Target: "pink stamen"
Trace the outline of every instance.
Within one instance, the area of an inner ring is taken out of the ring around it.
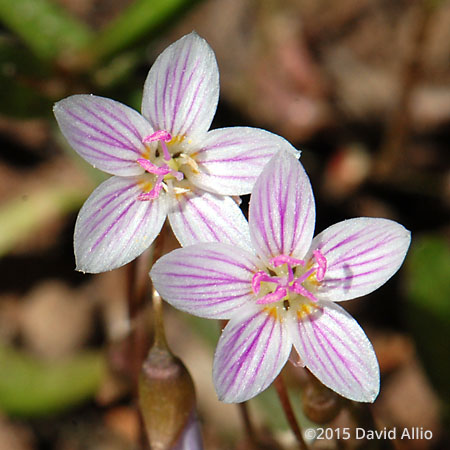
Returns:
[[[148,160],[147,159],[139,158],[141,159],[137,159],[137,163],[147,171],[147,172],[152,173],[158,175],[166,175],[172,172],[172,169],[168,168],[170,167],[166,165],[161,166],[161,167],[154,164]]]
[[[262,282],[270,282],[276,284],[275,290],[271,293],[265,295],[257,300],[256,304],[265,304],[279,301],[288,295],[289,290],[294,292],[314,302],[318,301],[317,297],[305,287],[301,284],[315,273],[317,281],[323,281],[327,267],[327,261],[325,257],[319,250],[314,250],[313,255],[318,265],[309,269],[299,277],[295,278],[293,268],[297,265],[305,266],[306,262],[286,255],[280,255],[271,259],[270,263],[274,268],[286,264],[288,273],[286,277],[275,277],[271,276],[264,271],[260,271],[255,274],[252,279],[252,287],[255,294],[260,293],[260,287]]]
[[[282,299],[287,296],[287,289],[279,285],[278,285],[275,290],[275,291],[264,296],[257,300],[256,304],[266,304],[280,301]]]
[[[162,165],[163,166],[158,166],[146,159],[141,158],[136,161],[142,167],[148,172],[153,174],[165,176],[165,175],[170,174],[179,181],[180,181],[184,178],[184,174],[181,172],[173,170],[166,164]]]
[[[161,140],[167,142],[171,140],[172,138],[171,134],[166,131],[162,130],[159,130],[144,138],[142,142],[147,143],[156,141]]]
[[[318,281],[322,281],[324,279],[325,273],[327,269],[327,260],[324,255],[319,251],[321,250],[315,250],[313,253],[316,260],[318,264],[318,267],[316,277]]]
[[[160,141],[161,142],[161,146],[163,150],[164,160],[168,161],[172,158],[171,157],[170,153],[166,144],[166,142],[170,141],[172,138],[171,134],[166,131],[162,130],[159,130],[144,138],[142,142],[147,143],[156,141]]]
[[[163,150],[163,156],[164,160],[169,161],[171,158],[171,156],[167,146],[165,142],[163,141],[161,141],[161,145]]]
[[[162,182],[163,180],[163,175],[158,175],[157,178],[156,182],[154,186],[150,192],[146,193],[145,192],[138,195],[138,200],[143,201],[147,201],[152,200],[158,197],[161,190],[162,190],[163,186]]]
[[[252,288],[254,293],[257,294],[259,293],[260,289],[261,282],[266,281],[270,281],[274,282],[273,278],[265,272],[263,271],[257,271],[259,272],[255,273],[252,279]]]
[[[290,284],[294,279],[294,275],[292,267],[290,264],[287,265],[288,269],[288,284]]]
[[[317,302],[317,298],[300,283],[298,278],[290,288],[293,291],[315,302]]]
[[[300,265],[304,266],[305,265],[305,261],[293,258],[289,256],[285,255],[280,255],[276,257],[275,257],[270,260],[270,265],[271,263],[273,267],[278,267],[284,264],[288,264],[296,266],[296,265]]]
[[[143,158],[137,159],[137,163],[146,171],[157,176],[155,184],[150,192],[145,192],[138,195],[138,200],[145,201],[157,198],[163,187],[163,181],[165,176],[169,174],[173,176],[176,180],[181,181],[184,177],[183,173],[172,169],[166,164],[159,166],[156,165],[147,159]],[[164,160],[168,161],[171,159],[171,155],[165,142],[169,142],[172,138],[171,134],[163,130],[159,130],[145,137],[142,141],[144,143],[148,143],[156,141],[160,141],[164,156]]]

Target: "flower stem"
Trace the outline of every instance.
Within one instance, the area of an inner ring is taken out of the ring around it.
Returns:
[[[163,317],[163,304],[162,299],[157,291],[153,288],[153,308],[154,330],[154,342],[153,347],[155,347],[169,351],[169,349],[166,338],[165,333]]]
[[[149,295],[149,279],[147,274],[149,269],[150,262],[153,258],[153,246],[128,265],[126,290],[127,298],[128,316],[131,326],[131,332],[128,338],[128,345],[124,348],[128,352],[129,370],[129,375],[132,382],[133,398],[135,404],[137,405],[139,396],[138,382],[142,364],[149,346],[150,341],[147,324],[143,318],[143,314]],[[139,430],[138,435],[138,448],[142,450],[148,449],[147,441],[143,419],[139,409],[137,409]]]
[[[149,261],[152,257],[153,249],[151,248],[134,261],[129,264],[127,275],[127,297],[128,315],[131,326],[131,333],[129,337],[129,361],[130,367],[129,371],[132,382],[137,396],[137,384],[142,363],[145,357],[149,344],[149,338],[147,326],[142,316],[149,290],[148,269]]]
[[[287,390],[282,377],[282,373],[274,380],[274,386],[276,390],[278,395],[287,420],[291,429],[295,436],[300,450],[307,450],[308,448],[303,438],[301,430],[296,418],[290,401],[287,392]]]
[[[250,416],[247,402],[243,402],[238,404],[238,406],[241,418],[244,424],[245,431],[247,436],[247,439],[252,443],[255,448],[257,443],[253,425]]]

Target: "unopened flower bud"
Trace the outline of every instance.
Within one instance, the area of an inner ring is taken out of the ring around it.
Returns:
[[[195,392],[193,382],[189,373],[180,359],[172,355],[168,349],[156,344],[151,350],[142,368],[139,384],[140,407],[144,420],[148,439],[152,450],[166,450],[173,449],[181,437],[195,408]]]

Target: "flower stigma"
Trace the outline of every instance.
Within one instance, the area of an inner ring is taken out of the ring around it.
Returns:
[[[327,260],[320,250],[315,250],[308,264],[303,260],[296,259],[286,255],[280,255],[271,259],[269,264],[273,267],[268,269],[269,274],[265,271],[259,271],[255,273],[252,279],[252,287],[253,291],[258,297],[256,303],[262,305],[277,303],[279,307],[286,311],[293,307],[300,319],[310,314],[318,308],[315,304],[318,300],[312,291],[323,281],[327,267]]]
[[[141,184],[141,187],[144,192],[138,195],[138,200],[147,201],[157,198],[163,189],[167,192],[173,195],[181,194],[189,191],[189,185],[186,181],[186,169],[194,172],[198,172],[198,166],[194,159],[186,152],[191,141],[185,142],[185,136],[173,136],[165,130],[159,130],[145,137],[142,141],[146,146],[146,151],[142,158],[137,159],[137,163],[151,176],[150,180]],[[156,142],[158,145],[151,145]]]

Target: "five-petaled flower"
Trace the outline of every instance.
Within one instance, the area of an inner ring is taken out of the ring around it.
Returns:
[[[114,176],[100,185],[82,207],[76,223],[74,241],[77,268],[82,271],[95,273],[113,269],[130,261],[142,253],[153,241],[160,231],[167,215],[177,238],[182,245],[208,241],[234,242],[243,223],[243,218],[238,206],[231,197],[250,193],[258,175],[273,155],[282,148],[297,155],[296,150],[283,138],[263,130],[246,127],[225,128],[208,131],[217,106],[219,91],[219,73],[213,51],[206,42],[195,33],[191,33],[168,47],[157,59],[150,71],[145,83],[142,104],[142,115],[117,101],[91,95],[75,95],[55,103],[54,112],[62,133],[74,149],[91,164]]]
[[[392,220],[373,218],[356,218],[337,223],[313,238],[315,222],[315,205],[309,179],[295,157],[285,152],[280,152],[269,163],[256,182],[250,199],[249,221],[241,230],[241,238],[234,246],[224,243],[202,243],[173,251],[157,261],[150,273],[153,283],[163,298],[177,308],[202,317],[229,320],[220,338],[214,359],[213,378],[219,398],[226,402],[241,402],[251,398],[269,386],[281,370],[288,359],[293,346],[304,364],[322,383],[345,397],[358,401],[373,402],[379,391],[379,368],[372,345],[359,325],[344,309],[335,303],[368,294],[383,284],[398,270],[404,259],[410,242],[410,232]]]

